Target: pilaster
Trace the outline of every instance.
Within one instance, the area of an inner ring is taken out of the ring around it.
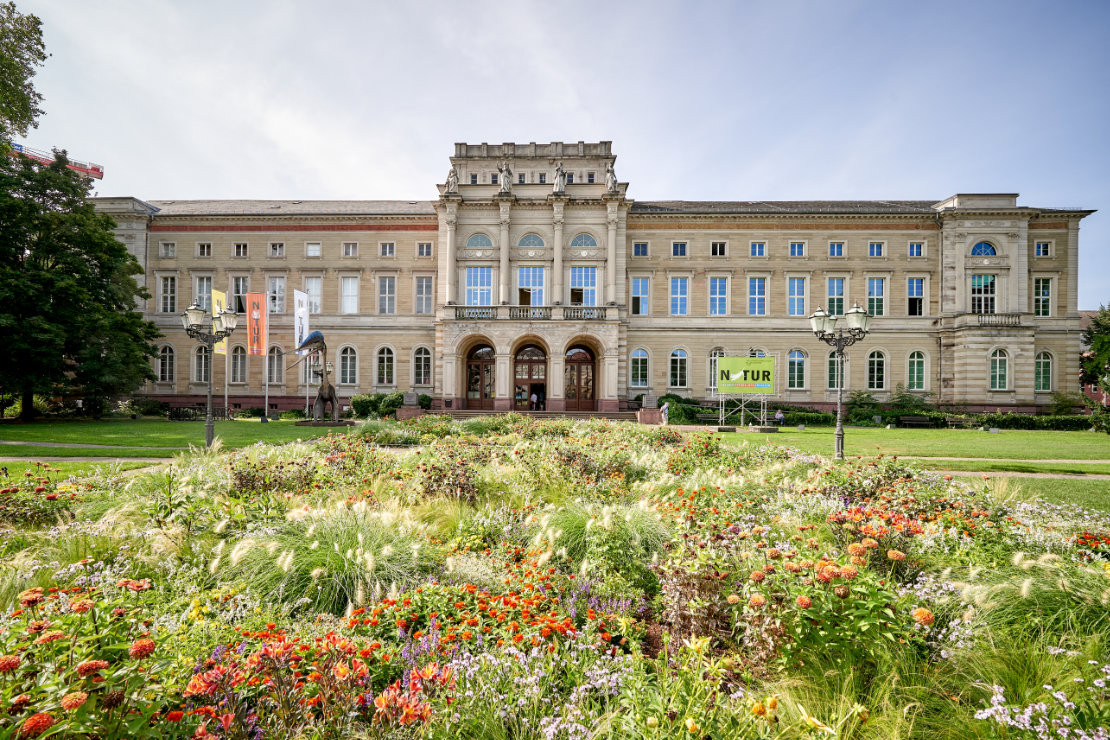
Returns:
[[[564,277],[563,273],[564,223],[565,197],[552,196],[553,215],[552,220],[554,234],[553,255],[553,265],[552,298],[554,305],[562,305],[565,299],[563,281]]]
[[[510,302],[510,250],[509,229],[511,218],[512,196],[508,195],[502,195],[498,197],[500,234],[499,239],[499,303],[507,306]]]

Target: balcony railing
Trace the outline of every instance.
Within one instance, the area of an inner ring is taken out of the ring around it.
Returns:
[[[467,319],[490,320],[496,318],[497,307],[487,306],[468,306],[464,307],[455,307],[455,319]]]
[[[550,320],[552,315],[552,311],[551,307],[524,306],[511,306],[509,309],[509,318],[517,320]]]
[[[978,326],[1020,326],[1022,323],[1021,318],[1021,314],[1015,313],[1003,313],[999,314],[977,314]]]
[[[606,307],[578,306],[454,306],[454,319],[459,320],[520,320],[533,321],[562,320],[595,321],[618,318],[618,308],[614,306]]]
[[[605,318],[605,309],[600,307],[564,307],[564,318],[574,320],[595,320]]]

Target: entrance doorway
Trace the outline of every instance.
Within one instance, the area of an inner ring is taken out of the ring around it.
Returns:
[[[596,362],[594,354],[590,349],[582,345],[574,345],[566,352],[564,370],[564,388],[566,403],[566,411],[596,411],[595,383],[596,373]]]
[[[547,361],[546,352],[538,345],[527,345],[518,350],[514,358],[514,407],[518,410],[543,410],[546,406],[546,373]]]
[[[466,363],[466,409],[473,409],[492,410],[494,406],[495,376],[495,351],[490,345],[477,345],[468,352]]]

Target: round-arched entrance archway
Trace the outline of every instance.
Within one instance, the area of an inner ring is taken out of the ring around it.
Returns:
[[[564,392],[567,411],[596,411],[596,357],[593,351],[585,345],[575,344],[567,350],[564,360]]]
[[[547,392],[547,355],[543,348],[534,344],[528,344],[518,349],[514,356],[514,407],[518,410],[539,410],[545,407]]]
[[[469,350],[466,360],[465,381],[465,401],[467,409],[475,409],[492,410],[494,406],[494,400],[496,369],[496,356],[493,347],[487,344],[478,344]]]

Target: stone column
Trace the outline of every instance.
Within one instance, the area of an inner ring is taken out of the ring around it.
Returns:
[[[565,203],[561,200],[554,200],[553,205],[553,228],[554,232],[553,259],[553,267],[551,303],[561,305],[564,300],[563,275],[563,253],[564,239],[563,235],[564,219],[564,207]],[[563,395],[560,390],[560,397]]]
[[[561,351],[549,355],[546,388],[546,411],[565,411],[566,405],[564,390],[564,376],[565,358]]]
[[[499,203],[500,209],[500,261],[499,265],[500,275],[499,304],[504,305],[510,304],[510,265],[509,254],[510,250],[509,235],[510,215],[511,203],[503,200]]]
[[[608,228],[607,239],[606,284],[606,303],[615,305],[617,298],[616,285],[617,281],[616,268],[616,242],[618,219],[616,202],[608,202],[607,207],[607,224]]]
[[[495,388],[494,409],[498,411],[511,411],[513,406],[513,394],[514,386],[511,374],[511,357],[509,353],[497,353],[495,368]]]
[[[455,205],[451,204],[447,206],[446,227],[446,304],[456,304],[458,293],[457,287],[458,275],[457,263],[456,240],[455,236],[457,220]]]
[[[1068,282],[1066,303],[1063,314],[1067,316],[1077,316],[1078,306],[1078,243],[1079,219],[1072,217],[1068,223],[1068,235],[1066,248],[1067,268],[1067,278]],[[1058,299],[1054,296],[1053,301]]]
[[[605,354],[600,365],[602,372],[601,382],[596,384],[600,391],[597,407],[598,411],[609,412],[619,411],[619,401],[617,395],[617,386],[619,362],[619,356],[614,352]]]
[[[1029,298],[1030,285],[1029,276],[1029,254],[1028,221],[1020,221],[1019,226],[1019,231],[1007,234],[1011,240],[1014,259],[1010,278],[1013,284],[1010,292],[1013,302],[1008,312],[1032,313],[1032,307]]]

